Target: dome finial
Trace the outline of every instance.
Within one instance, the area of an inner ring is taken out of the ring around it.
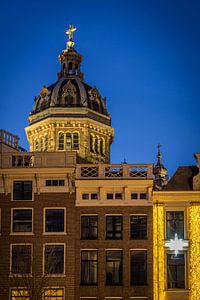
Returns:
[[[70,49],[68,48],[73,48],[74,44],[75,44],[73,40],[73,32],[77,30],[76,26],[75,28],[73,24],[69,24],[69,28],[66,32],[66,34],[68,34],[67,48]]]

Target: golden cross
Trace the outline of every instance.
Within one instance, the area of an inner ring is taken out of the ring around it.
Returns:
[[[66,32],[66,34],[68,34],[69,35],[68,40],[69,41],[73,41],[73,32],[77,30],[77,28],[72,25],[74,24],[69,24],[69,28]]]

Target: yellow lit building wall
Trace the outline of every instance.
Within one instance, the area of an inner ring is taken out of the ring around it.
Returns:
[[[190,237],[189,254],[189,268],[190,270],[188,274],[188,278],[190,286],[190,300],[199,300],[200,298],[200,205],[193,205],[188,208],[189,214],[188,212],[189,220],[189,233]]]
[[[153,223],[153,258],[154,256],[153,265],[153,274],[154,296],[154,300],[164,300],[165,298],[164,292],[165,288],[165,274],[164,270],[165,268],[164,264],[165,260],[164,243],[164,207],[160,205],[156,204],[154,204],[153,211],[153,218],[154,222]]]

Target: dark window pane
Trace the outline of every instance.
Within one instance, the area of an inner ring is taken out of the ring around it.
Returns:
[[[32,210],[28,209],[24,209],[18,210],[20,209],[14,209],[13,212],[13,232],[32,232]]]
[[[122,283],[122,251],[115,250],[117,251],[107,251],[106,254],[106,284],[109,285],[121,285]]]
[[[65,181],[63,180],[46,180],[46,186],[64,186]]]
[[[122,239],[122,216],[107,216],[106,219],[106,238],[109,239]]]
[[[98,263],[97,256],[97,251],[95,250],[90,250],[88,251],[81,251],[81,284],[84,285],[96,285],[98,281],[97,276],[98,272],[97,267],[98,269],[97,261]]]
[[[107,193],[107,198],[108,200],[112,200],[113,198],[113,193]]]
[[[45,274],[63,274],[64,272],[64,245],[45,245]]]
[[[167,239],[173,239],[175,235],[176,232],[179,238],[184,238],[184,212],[182,211],[169,211],[167,212],[166,213],[166,231]]]
[[[136,193],[131,193],[131,198],[132,200],[137,199],[138,199],[138,194]]]
[[[168,284],[168,288],[180,288],[184,289],[185,287],[185,259],[184,254],[176,254],[178,255],[172,254],[167,254],[167,270]]]
[[[83,195],[82,193],[82,199],[85,200],[89,200],[89,194],[84,193]]]
[[[145,193],[140,193],[140,199],[147,199],[147,194]]]
[[[81,238],[84,239],[97,239],[98,235],[98,216],[81,216]]]
[[[15,274],[30,274],[31,272],[31,245],[13,245],[12,248],[12,273]]]
[[[32,181],[14,181],[13,186],[13,200],[32,200]]]
[[[146,239],[147,237],[147,216],[138,216],[134,215],[136,216],[131,216],[130,219],[131,237],[133,239]]]
[[[147,283],[147,251],[143,251],[137,250],[139,251],[131,251],[131,284],[134,285],[146,285]]]
[[[64,209],[46,209],[45,221],[45,232],[64,232]]]
[[[91,200],[98,200],[98,194],[96,193],[91,193]]]
[[[115,193],[115,199],[117,200],[121,200],[122,198],[122,193]]]

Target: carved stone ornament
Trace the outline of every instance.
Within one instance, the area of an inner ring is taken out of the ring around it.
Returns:
[[[75,86],[70,82],[72,81],[68,81],[63,88],[62,94],[62,98],[63,96],[64,98],[69,95],[73,97],[77,96],[76,95],[76,90]]]

